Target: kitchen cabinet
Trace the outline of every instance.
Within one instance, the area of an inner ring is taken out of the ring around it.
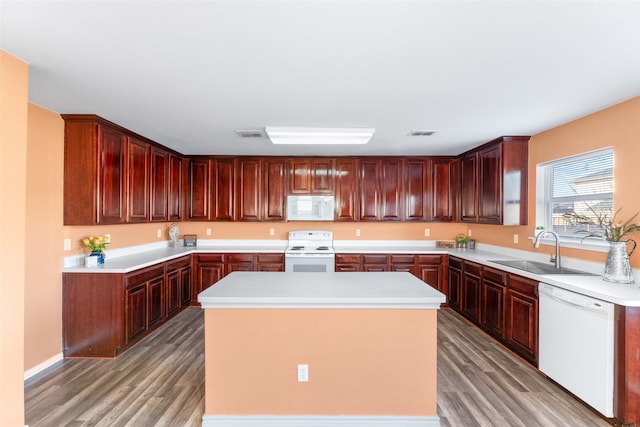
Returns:
[[[447,294],[449,306],[457,312],[461,312],[461,297],[463,274],[463,267],[464,261],[458,257],[449,256],[448,263],[448,290]]]
[[[448,264],[448,255],[425,254],[423,255],[416,255],[416,270],[415,275],[425,282],[441,292],[446,296],[448,293],[447,268]]]
[[[409,221],[427,221],[429,218],[430,183],[431,167],[431,161],[420,158],[408,158],[405,162],[404,194],[405,210],[404,220]]]
[[[360,173],[358,177],[359,185],[360,203],[358,219],[362,221],[400,221],[402,217],[403,162],[398,159],[368,159],[361,159],[359,163]]]
[[[212,184],[214,189],[213,194],[213,209],[212,219],[218,221],[232,221],[236,219],[235,206],[235,197],[236,185],[235,181],[236,165],[236,161],[231,158],[213,160],[213,177]]]
[[[160,324],[165,319],[165,291],[164,264],[145,268],[126,275],[125,280],[125,345],[129,345],[140,338],[146,335],[147,332]]]
[[[225,254],[225,275],[229,274],[235,271],[256,271],[255,264],[255,255],[251,253],[239,253],[237,254]]]
[[[169,204],[168,200],[169,192],[169,152],[155,147],[151,147],[150,156],[150,221],[168,221],[168,210]]]
[[[150,145],[135,138],[128,138],[128,142],[126,146],[127,160],[126,164],[127,188],[127,201],[128,205],[127,214],[127,222],[148,222],[149,218],[149,155]]]
[[[415,256],[406,254],[392,254],[388,256],[389,260],[390,271],[408,272],[415,275]]]
[[[211,208],[211,197],[212,187],[211,178],[212,168],[211,161],[207,159],[199,159],[191,159],[189,163],[189,203],[188,216],[189,220],[202,221],[210,220]]]
[[[508,283],[508,288],[506,294],[506,343],[508,347],[537,367],[538,353],[538,282],[532,279],[527,278],[512,274],[509,274]]]
[[[191,278],[192,274],[191,260],[191,256],[186,256],[176,260],[170,261],[166,263],[166,284],[167,290],[166,294],[167,308],[167,316],[175,315],[182,308],[189,305],[192,300],[192,294],[193,286]]]
[[[330,158],[297,158],[289,161],[290,179],[289,194],[333,194],[334,168],[334,160]]]
[[[363,271],[363,255],[355,254],[335,254],[335,272],[356,272]],[[386,254],[384,262],[386,266]]]
[[[267,221],[282,221],[286,220],[286,185],[287,182],[286,159],[266,159],[264,162],[264,175],[263,179],[264,183],[264,212],[263,219]]]
[[[284,271],[285,265],[284,254],[280,253],[260,253],[256,255],[256,271]]]
[[[349,158],[338,158],[335,162],[335,208],[336,210],[335,221],[355,221],[357,217],[358,198],[357,185],[358,174],[357,173],[357,160]]]
[[[528,137],[507,136],[496,139],[461,156],[461,191],[460,195],[461,217],[462,222],[475,222],[491,224],[516,225],[525,225],[527,221],[527,195]]]
[[[460,308],[461,314],[474,323],[479,325],[480,311],[480,299],[481,287],[482,265],[465,260],[463,264],[463,274],[461,286],[461,304]]]
[[[480,327],[488,333],[499,340],[504,340],[505,336],[505,304],[507,284],[507,273],[503,271],[486,266],[484,266],[482,273],[482,282],[480,299],[481,303],[480,312]]]
[[[259,159],[249,159],[242,159],[237,162],[237,183],[236,188],[237,192],[236,197],[237,204],[236,211],[237,215],[234,219],[241,221],[259,221],[263,218],[262,211],[262,188],[263,184],[262,177],[262,161]]]
[[[184,216],[184,194],[185,182],[184,171],[187,169],[184,166],[185,160],[181,157],[171,153],[169,156],[168,189],[168,221],[181,221]]]
[[[387,255],[373,254],[365,254],[361,256],[362,262],[362,267],[361,271],[370,272],[375,272],[390,271],[388,256]]]
[[[430,197],[429,201],[430,211],[429,219],[433,221],[448,222],[453,222],[456,218],[457,194],[459,166],[459,160],[450,158],[436,158],[431,161],[431,176],[429,190]]]
[[[205,289],[213,285],[225,275],[224,254],[203,254],[194,254],[194,263],[196,272],[193,295],[194,293],[194,301],[197,295]]]

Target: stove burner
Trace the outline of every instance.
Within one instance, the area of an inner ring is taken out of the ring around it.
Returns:
[[[330,249],[326,246],[320,246],[315,249],[317,250],[328,250]]]
[[[290,250],[300,251],[304,249],[304,246],[294,246],[290,247]]]

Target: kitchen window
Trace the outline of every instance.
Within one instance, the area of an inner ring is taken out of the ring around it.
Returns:
[[[613,213],[613,148],[605,149],[544,163],[537,166],[537,226],[544,226],[546,230],[553,231],[559,235],[563,244],[578,245],[601,246],[599,239],[590,238],[583,239],[588,233],[598,233],[597,218],[605,214],[611,217]]]

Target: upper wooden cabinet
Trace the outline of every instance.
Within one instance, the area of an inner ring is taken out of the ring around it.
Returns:
[[[334,184],[334,160],[330,158],[297,158],[289,160],[290,179],[289,180],[289,194],[333,194]]]
[[[458,192],[459,159],[453,158],[436,158],[431,161],[431,174],[429,200],[430,211],[429,220],[436,221],[450,222],[456,220]]]
[[[358,197],[357,188],[357,160],[350,158],[339,158],[335,160],[335,207],[336,213],[334,218],[338,221],[355,221],[357,216]]]
[[[169,157],[168,188],[168,209],[168,221],[181,221],[184,217],[184,208],[185,198],[184,194],[186,181],[185,176],[185,159],[174,154],[170,154]]]
[[[501,137],[461,156],[461,221],[509,225],[522,225],[527,224],[527,189],[528,143],[529,137]]]
[[[212,184],[213,188],[211,192],[213,199],[213,214],[211,219],[226,221],[234,220],[236,216],[235,205],[235,200],[236,182],[235,178],[236,172],[236,162],[234,159],[226,158],[213,160],[213,177]]]
[[[262,161],[259,159],[242,159],[238,160],[237,173],[236,198],[236,219],[242,221],[259,221],[263,218],[261,201],[262,199]]]
[[[211,160],[207,159],[194,158],[189,161],[189,192],[188,219],[202,221],[210,219],[211,211],[210,201],[211,199],[212,185],[211,181],[212,167]]]
[[[358,181],[360,190],[360,196],[359,221],[400,221],[403,216],[403,161],[399,159],[384,159],[368,158],[360,160],[359,164],[360,172]]]
[[[286,185],[287,171],[286,167],[287,161],[284,159],[266,159],[263,163],[263,176],[264,185],[263,196],[264,214],[263,219],[269,221],[282,221],[286,219]]]
[[[150,146],[146,143],[135,138],[128,138],[126,164],[127,188],[127,222],[146,222],[150,220],[149,209],[149,193],[150,195],[149,164]]]
[[[404,219],[408,221],[427,221],[429,218],[429,207],[430,194],[429,190],[431,185],[431,163],[428,159],[417,158],[413,159],[406,159],[405,163],[404,180],[404,203],[405,215]]]

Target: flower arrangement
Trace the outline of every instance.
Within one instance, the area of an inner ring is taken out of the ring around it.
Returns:
[[[106,245],[110,243],[105,236],[100,235],[96,236],[91,236],[87,238],[82,239],[83,245],[88,248],[93,252],[100,252],[105,249]]]
[[[640,212],[636,212],[632,217],[625,221],[616,221],[616,217],[622,208],[617,210],[612,217],[609,217],[609,212],[600,213],[589,207],[589,209],[593,212],[596,219],[595,221],[591,218],[584,215],[579,215],[575,213],[570,214],[575,222],[584,225],[597,225],[600,229],[595,232],[584,230],[580,230],[577,232],[589,233],[583,238],[594,237],[599,237],[611,242],[621,242],[625,236],[640,231],[640,223],[636,219]]]

